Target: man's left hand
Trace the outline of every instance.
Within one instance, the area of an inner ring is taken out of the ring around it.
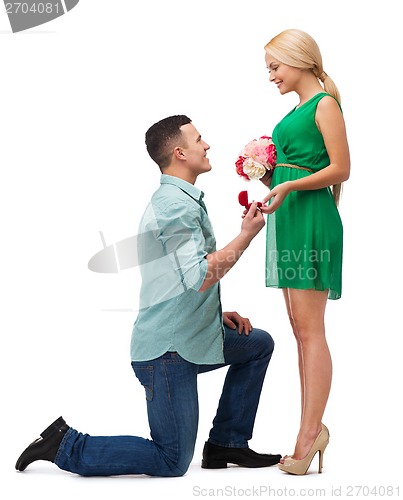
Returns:
[[[250,331],[252,330],[252,326],[248,318],[241,317],[238,313],[234,311],[235,312],[223,312],[223,321],[224,325],[232,329],[238,328],[238,333],[240,334],[245,333],[245,335],[249,335]]]

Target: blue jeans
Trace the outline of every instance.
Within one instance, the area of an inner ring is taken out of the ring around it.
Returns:
[[[132,474],[172,477],[185,475],[193,457],[199,418],[197,383],[198,374],[229,365],[217,411],[209,437],[209,441],[220,446],[246,448],[251,437],[264,378],[274,347],[272,337],[263,330],[253,329],[248,336],[226,327],[224,345],[225,364],[215,365],[197,365],[186,361],[175,352],[168,352],[154,360],[143,362],[133,362],[132,366],[137,377],[145,390],[151,439],[132,436],[90,436],[70,428],[65,435],[56,455],[55,462],[59,468],[85,476],[102,476]]]

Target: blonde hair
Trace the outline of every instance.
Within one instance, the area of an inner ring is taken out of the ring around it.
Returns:
[[[313,38],[305,32],[297,29],[290,29],[284,31],[277,35],[266,44],[265,48],[266,52],[270,53],[275,59],[284,64],[300,69],[310,69],[314,74],[322,83],[325,92],[331,95],[340,103],[341,101],[339,92],[334,82],[324,71],[321,53],[319,47]],[[336,204],[338,204],[341,192],[341,184],[337,184],[332,187],[333,196],[335,200]]]

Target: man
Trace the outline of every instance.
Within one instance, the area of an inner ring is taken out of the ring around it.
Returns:
[[[151,435],[151,440],[133,436],[117,436],[95,437],[83,434],[68,426],[61,417],[52,424],[19,457],[15,467],[22,472],[34,460],[48,460],[54,462],[59,468],[85,476],[100,476],[128,474],[145,474],[153,476],[181,476],[185,474],[193,458],[198,422],[197,374],[225,366],[229,366],[215,419],[203,452],[202,468],[223,468],[232,463],[247,467],[265,467],[278,463],[282,455],[259,454],[248,448],[264,379],[274,346],[273,340],[267,332],[252,328],[249,320],[236,313],[221,313],[219,281],[234,265],[256,235],[264,226],[264,217],[254,203],[243,219],[240,233],[224,248],[217,251],[212,228],[203,200],[203,193],[194,185],[199,175],[212,169],[207,155],[208,147],[188,117],[181,115],[167,118],[153,125],[146,133],[146,149],[162,171],[160,188],[155,192],[141,220],[138,250],[142,276],[139,313],[133,328],[131,347],[132,368],[145,390]]]

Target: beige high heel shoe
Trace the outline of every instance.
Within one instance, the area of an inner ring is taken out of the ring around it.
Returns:
[[[323,463],[323,455],[326,448],[329,442],[329,438],[330,434],[327,428],[324,424],[320,424],[322,425],[322,429],[312,446],[312,447],[308,454],[304,459],[298,460],[294,459],[291,457],[286,457],[283,464],[278,465],[279,469],[285,472],[296,475],[304,475],[306,474],[313,459],[316,453],[319,452],[319,464],[318,473],[322,473]]]

